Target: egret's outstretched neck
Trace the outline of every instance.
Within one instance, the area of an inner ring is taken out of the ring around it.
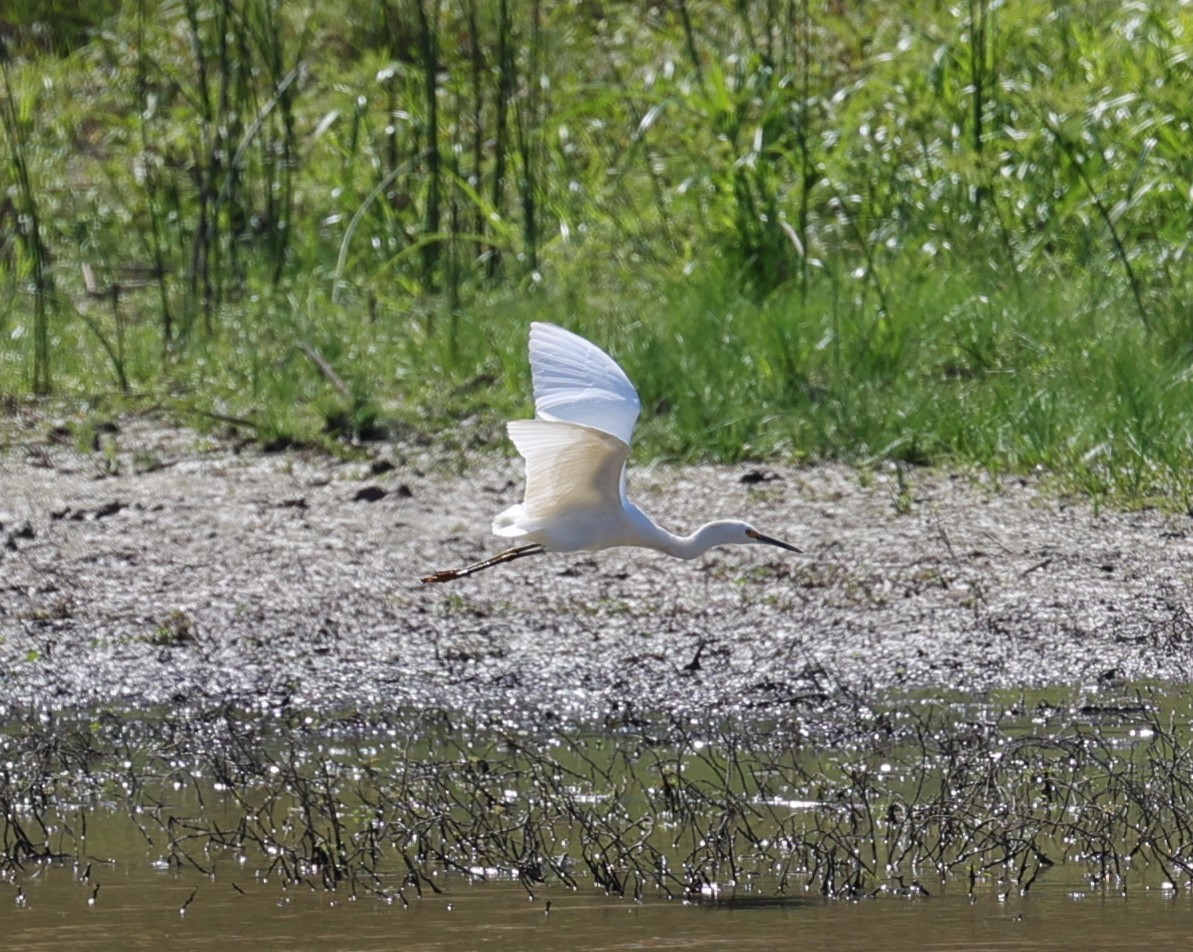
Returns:
[[[683,559],[692,559],[698,557],[711,548],[720,545],[741,542],[741,528],[736,522],[718,521],[705,524],[687,536],[676,536],[661,530],[667,538],[667,546],[661,548],[670,555]]]
[[[687,536],[678,536],[660,527],[630,502],[625,510],[628,523],[626,536],[616,544],[633,545],[651,548],[681,559],[695,559],[714,546],[747,542],[744,532],[747,527],[743,523],[732,521],[715,521],[703,525]]]

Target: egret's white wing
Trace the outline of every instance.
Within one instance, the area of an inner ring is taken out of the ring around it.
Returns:
[[[611,435],[628,445],[640,410],[640,402],[634,387],[620,366],[603,351],[587,340],[556,325],[535,322],[531,324],[529,349],[536,413],[543,419],[564,421],[590,427]]]
[[[511,421],[507,424],[508,434],[526,463],[526,488],[523,504],[506,512],[516,525],[501,520],[493,527],[496,533],[506,535],[535,530],[558,516],[608,511],[611,517],[622,511],[621,478],[629,446],[613,435],[597,429],[561,421],[536,419]],[[512,528],[521,532],[501,531]]]

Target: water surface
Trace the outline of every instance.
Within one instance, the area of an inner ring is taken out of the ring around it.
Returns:
[[[427,714],[269,716],[231,709],[12,717],[0,732],[0,932],[6,948],[107,950],[217,948],[496,950],[733,949],[950,949],[1185,948],[1193,931],[1193,786],[1186,782],[1193,752],[1189,691],[1141,687],[1099,693],[899,698],[884,707],[846,702],[820,716],[765,723],[687,718],[584,727]]]
[[[452,952],[459,950],[565,950],[696,949],[953,950],[1140,949],[1187,948],[1193,931],[1193,898],[1157,889],[1142,889],[1125,897],[1058,876],[1034,886],[1028,898],[1013,896],[1003,901],[995,889],[973,897],[947,893],[910,899],[888,896],[866,901],[841,901],[810,897],[695,904],[647,897],[641,902],[606,896],[598,891],[543,887],[532,902],[521,885],[507,882],[445,882],[445,893],[389,903],[372,896],[352,898],[308,887],[158,870],[146,862],[99,869],[93,865],[90,883],[81,882],[72,867],[49,868],[24,881],[25,905],[18,905],[10,885],[0,910],[6,949],[117,952],[144,949],[395,949]],[[93,904],[89,903],[97,880],[101,886]]]

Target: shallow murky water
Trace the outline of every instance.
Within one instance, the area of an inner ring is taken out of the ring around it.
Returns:
[[[1187,948],[1193,931],[1193,898],[1152,888],[1124,897],[1060,879],[1035,885],[1030,898],[944,894],[908,899],[890,897],[854,902],[810,898],[693,904],[647,898],[641,902],[607,897],[597,891],[541,888],[533,902],[518,884],[445,882],[445,892],[411,899],[408,906],[370,898],[344,899],[318,889],[157,870],[145,863],[92,870],[91,883],[80,882],[72,867],[49,868],[24,883],[23,904],[16,902],[12,886],[0,904],[0,922],[5,948],[36,950],[239,949],[243,948],[461,950],[776,949],[1038,950],[1076,948],[1137,949],[1144,940],[1151,949]],[[93,904],[94,882],[101,884]]]
[[[1186,948],[1193,933],[1193,697],[1188,689],[1141,688],[1101,694],[903,699],[884,710],[848,703],[816,726],[808,715],[784,724],[667,721],[584,729],[506,721],[464,724],[446,715],[284,717],[234,710],[9,717],[0,733],[0,948],[109,950],[215,948],[494,950],[739,949],[1070,949]]]

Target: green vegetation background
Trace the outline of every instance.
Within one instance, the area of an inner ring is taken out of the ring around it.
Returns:
[[[1148,2],[899,2],[539,0],[111,0],[93,4],[15,0],[0,17],[5,46],[0,83],[0,394],[9,410],[48,394],[85,415],[125,404],[164,405],[186,419],[234,425],[267,442],[359,440],[381,435],[499,445],[501,419],[529,412],[526,324],[551,319],[591,336],[621,360],[643,396],[642,455],[668,459],[815,458],[984,466],[1003,473],[1041,468],[1098,497],[1188,506],[1193,468],[1193,284],[1188,253],[1193,221],[1193,7],[1171,0]]]

